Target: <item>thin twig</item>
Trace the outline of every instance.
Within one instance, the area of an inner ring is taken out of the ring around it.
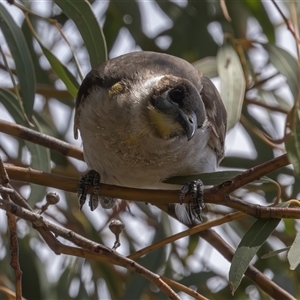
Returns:
[[[251,86],[249,86],[247,90],[248,90],[261,86],[267,82],[271,79],[274,78],[280,74],[277,70],[277,72],[273,74],[272,75],[267,77],[260,80],[255,81]]]
[[[284,149],[277,144],[281,143],[276,140],[275,140],[266,134],[253,124],[243,115],[241,115],[240,120],[241,124],[248,130],[251,131],[258,137],[267,145],[273,147],[271,148],[276,148],[282,152],[284,152]],[[281,142],[282,143],[284,142],[283,138]]]
[[[298,43],[296,43],[297,45],[296,49],[297,51],[298,64],[298,68],[300,67],[299,62],[300,54],[300,50],[299,33],[299,29],[298,12],[297,5],[299,5],[299,3],[297,4],[295,0],[291,1],[291,17],[293,25],[295,29],[295,34],[297,37]]]
[[[22,300],[22,273],[19,262],[19,249],[17,233],[17,226],[16,219],[15,215],[10,212],[7,212],[7,221],[9,230],[10,238],[10,252],[11,256],[10,265],[14,271],[15,277],[16,300]],[[3,202],[9,203],[10,200],[9,195],[5,190],[9,182],[9,178],[4,166],[3,162],[0,156],[0,175],[1,175],[0,179],[4,186],[0,192],[3,198]]]
[[[224,16],[228,22],[231,22],[232,21],[230,16],[228,12],[227,6],[226,5],[225,0],[220,0],[220,6],[222,10]]]
[[[237,213],[231,213],[217,219],[200,224],[174,235],[152,244],[151,245],[133,253],[126,257],[135,260],[140,257],[165,245],[173,242],[184,237],[193,235],[207,229],[224,224],[225,223],[247,216],[245,213],[239,212],[235,212]]]
[[[227,182],[221,184],[211,189],[222,189],[223,193],[227,195],[241,187],[254,181],[257,180],[266,175],[290,164],[287,154],[282,155],[261,164],[247,170],[243,172],[231,180]]]
[[[278,106],[272,106],[257,100],[245,98],[244,101],[247,104],[251,104],[265,108],[271,111],[279,112],[284,114],[288,114],[289,111],[282,108]]]
[[[290,20],[286,18],[286,17],[279,6],[276,2],[275,0],[271,0],[274,5],[281,16],[286,24],[287,28],[292,34],[295,40],[299,43],[300,41],[298,38],[294,29],[291,25],[291,24]]]
[[[300,90],[299,88],[300,84],[300,80],[299,76],[300,72],[300,47],[299,32],[298,13],[298,12],[295,1],[292,1],[291,4],[291,8],[292,20],[295,28],[296,44],[297,55],[298,71],[298,88],[297,99],[295,99],[295,104],[299,110],[300,104]]]
[[[11,194],[13,194],[15,192],[14,189],[6,187],[4,187],[0,185],[0,193]]]
[[[182,284],[181,284],[176,281],[170,279],[166,277],[162,276],[162,279],[169,285],[179,290],[184,292],[189,295],[195,299],[200,300],[207,300],[209,299],[200,294],[196,291],[190,288],[188,288]]]
[[[16,219],[15,215],[9,212],[7,212],[7,219],[10,236],[10,251],[11,257],[10,264],[12,268],[14,271],[15,276],[16,298],[17,300],[21,300],[22,298],[22,273],[19,262],[19,249],[17,233],[17,226]]]

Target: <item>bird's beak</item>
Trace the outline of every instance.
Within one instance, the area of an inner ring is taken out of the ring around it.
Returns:
[[[184,130],[186,134],[188,141],[192,139],[198,127],[198,122],[197,117],[194,111],[188,112],[190,113],[185,113],[184,111],[180,109],[180,113],[178,115],[176,119],[180,123]]]

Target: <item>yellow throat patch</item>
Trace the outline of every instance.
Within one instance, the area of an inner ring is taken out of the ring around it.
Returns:
[[[159,111],[152,107],[148,107],[149,110],[148,110],[151,122],[155,127],[162,138],[167,139],[175,135],[180,134],[184,132],[182,126],[173,118]]]

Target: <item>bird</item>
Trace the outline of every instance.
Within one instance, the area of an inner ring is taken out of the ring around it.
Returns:
[[[100,183],[136,188],[171,189],[163,181],[170,177],[215,172],[224,156],[224,143],[226,132],[227,114],[220,95],[212,81],[184,59],[164,53],[145,51],[136,51],[113,58],[93,68],[85,77],[77,93],[74,120],[74,136],[76,140],[80,131],[85,160],[90,170],[87,174],[82,176],[79,182],[78,193],[81,209],[86,200],[89,185],[95,186],[94,192],[90,197],[90,209],[96,209],[99,198],[103,207],[110,208],[115,204],[116,199],[102,198],[98,196]],[[189,219],[201,217],[203,183],[199,181],[186,184],[182,189],[183,198],[187,191],[192,191],[195,201],[184,210]]]

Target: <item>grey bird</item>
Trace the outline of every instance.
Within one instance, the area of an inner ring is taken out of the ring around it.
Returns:
[[[77,140],[79,130],[83,143],[84,158],[89,168],[93,170],[81,179],[79,189],[80,204],[81,209],[85,201],[88,186],[103,183],[127,187],[158,189],[172,189],[177,188],[166,184],[161,181],[173,176],[193,175],[203,173],[214,172],[218,166],[224,155],[224,142],[226,131],[227,114],[220,96],[212,81],[186,61],[177,57],[166,54],[151,52],[133,52],[109,60],[90,71],[83,81],[79,89],[76,101],[76,109],[74,123],[74,135]],[[187,209],[189,217],[200,217],[194,202]],[[96,208],[98,201],[98,189],[96,189],[90,201],[90,206],[92,210]],[[201,193],[201,182],[197,182],[192,186],[195,191]],[[102,201],[103,206],[111,206],[107,198],[107,203]],[[194,199],[201,201],[201,195]]]

